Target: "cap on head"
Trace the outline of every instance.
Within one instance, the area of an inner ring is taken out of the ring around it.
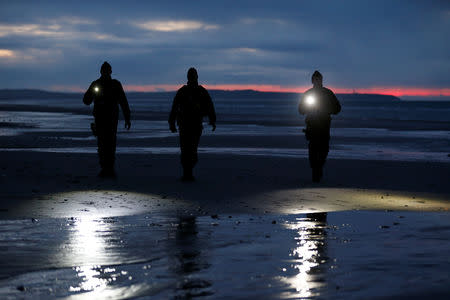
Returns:
[[[106,61],[102,64],[100,72],[103,75],[110,75],[112,73],[112,69],[111,65],[107,62]]]
[[[198,76],[197,71],[195,68],[191,67],[188,71],[187,73],[187,77],[188,81],[196,81],[198,80]]]
[[[314,72],[312,76],[312,80],[316,78],[320,79],[321,81],[323,78],[322,74],[318,71],[317,70],[315,71]]]
[[[311,78],[311,81],[314,87],[322,87],[323,83],[323,78],[322,74],[318,71],[316,70],[313,74]]]

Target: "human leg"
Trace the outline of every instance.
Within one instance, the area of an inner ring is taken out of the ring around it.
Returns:
[[[309,143],[308,147],[309,161],[312,172],[312,179],[315,183],[316,182],[320,181],[320,178],[318,174],[318,161],[317,144],[314,140],[310,140]]]
[[[117,120],[99,120],[96,122],[97,132],[98,152],[100,165],[102,170],[99,174],[99,177],[115,177],[114,165],[115,161],[116,143],[117,124]]]
[[[323,175],[323,167],[325,163],[329,150],[329,144],[328,139],[321,139],[311,139],[309,143],[309,160],[312,171],[312,180],[319,183]]]
[[[190,181],[194,180],[193,176],[192,171],[194,167],[198,161],[198,153],[197,151],[201,134],[201,130],[195,129],[180,129],[180,138],[181,158],[181,162],[183,169],[183,180]]]

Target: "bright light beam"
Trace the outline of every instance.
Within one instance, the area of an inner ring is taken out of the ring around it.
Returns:
[[[313,106],[315,104],[316,100],[313,96],[308,96],[305,100],[307,105],[309,106]]]

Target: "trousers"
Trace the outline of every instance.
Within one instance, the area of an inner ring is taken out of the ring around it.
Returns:
[[[117,131],[118,119],[110,119],[96,118],[96,123],[97,139],[99,162],[102,169],[112,169],[114,168],[116,148],[116,137]]]
[[[329,150],[329,138],[327,137],[314,137],[309,139],[309,143],[308,147],[309,153],[309,161],[311,168],[315,169],[320,168],[320,170],[324,166]]]
[[[181,127],[179,135],[181,154],[181,163],[184,169],[191,169],[195,166],[198,161],[198,147],[200,139],[202,132],[202,127],[191,127],[185,128]]]

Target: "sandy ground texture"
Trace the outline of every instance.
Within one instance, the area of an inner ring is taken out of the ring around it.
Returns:
[[[229,213],[265,213],[288,214],[328,211],[357,210],[393,210],[448,211],[450,207],[450,169],[448,164],[440,163],[346,160],[327,160],[323,182],[316,184],[311,182],[309,165],[306,159],[259,157],[237,155],[202,154],[195,170],[196,183],[184,183],[179,180],[181,169],[177,155],[140,155],[122,154],[117,156],[116,168],[118,175],[116,180],[96,178],[99,170],[96,154],[28,152],[6,152],[0,152],[0,218],[31,217],[73,217],[89,215],[97,217],[128,215],[149,212],[182,212],[200,216]]]

